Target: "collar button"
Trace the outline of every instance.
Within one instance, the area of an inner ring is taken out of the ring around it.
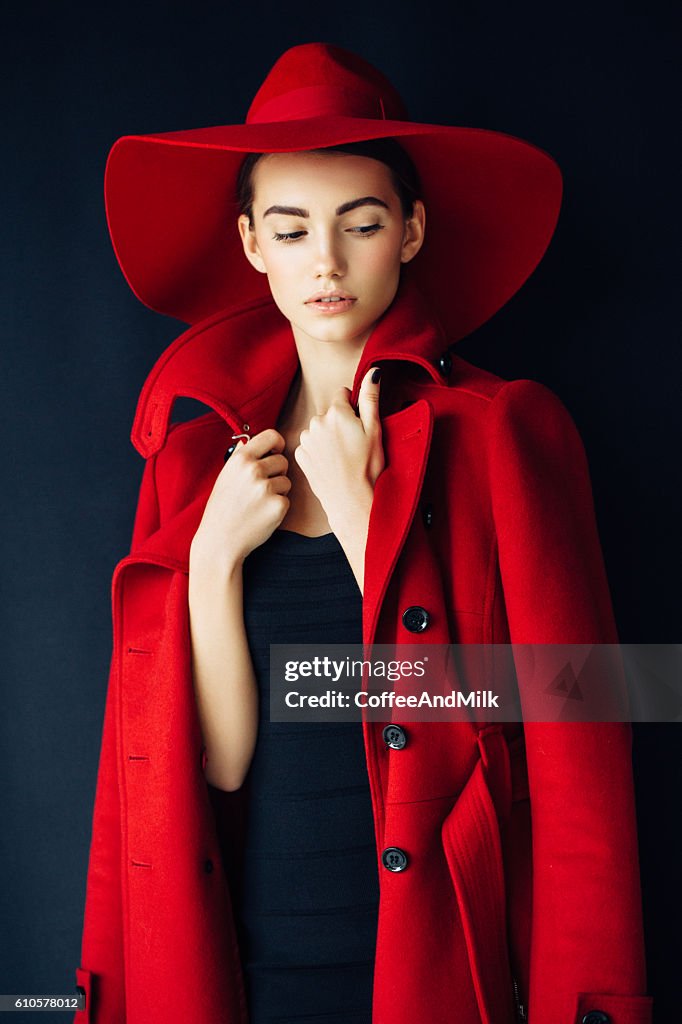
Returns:
[[[437,364],[439,371],[444,377],[448,377],[452,369],[452,358],[448,349],[439,357]]]

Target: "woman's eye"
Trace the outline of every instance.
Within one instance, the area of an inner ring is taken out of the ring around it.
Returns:
[[[296,232],[286,233],[281,233],[275,232],[273,236],[274,239],[279,241],[290,242],[295,241],[299,237],[306,233],[303,231]]]
[[[362,226],[355,228],[349,229],[355,233],[358,233],[362,235],[369,235],[374,233],[383,227],[379,223],[371,225],[366,226]]]

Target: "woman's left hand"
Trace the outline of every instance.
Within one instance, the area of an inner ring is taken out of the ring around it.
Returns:
[[[349,402],[350,390],[345,387],[339,389],[325,414],[313,416],[308,427],[301,432],[299,445],[294,451],[294,456],[326,514],[332,529],[341,539],[360,523],[366,527],[373,496],[374,486],[385,465],[379,411],[380,383],[372,383],[371,377],[377,368],[372,366],[363,379],[358,396],[358,417]]]

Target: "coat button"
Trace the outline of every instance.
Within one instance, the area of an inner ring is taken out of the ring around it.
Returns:
[[[426,528],[431,528],[433,521],[433,504],[429,502],[424,507],[422,513],[423,522]]]
[[[410,606],[403,612],[402,619],[403,624],[407,630],[413,633],[419,633],[424,631],[427,627],[429,623],[429,614],[422,606]]]
[[[204,861],[204,871],[207,873],[211,873],[213,870],[213,861],[209,858]]]
[[[449,350],[446,350],[440,357],[438,361],[438,368],[440,372],[444,377],[448,377],[452,369],[452,358]]]
[[[407,736],[405,731],[401,726],[394,724],[389,724],[384,727],[382,734],[384,740],[388,747],[398,750],[403,749],[407,742]]]
[[[400,848],[391,846],[384,849],[382,853],[382,862],[384,867],[393,872],[401,872],[405,870],[408,862],[406,853]]]
[[[605,1012],[598,1010],[589,1010],[582,1018],[581,1024],[610,1024],[611,1018]]]
[[[224,461],[226,462],[228,460],[235,450],[237,446],[237,444],[232,444],[226,451],[224,457]]]

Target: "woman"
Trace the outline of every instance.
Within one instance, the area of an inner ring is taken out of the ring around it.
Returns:
[[[361,728],[280,730],[267,719],[268,644],[307,637],[317,643],[617,643],[582,445],[568,413],[551,391],[531,381],[505,381],[450,355],[449,346],[488,318],[522,285],[549,243],[558,212],[561,177],[552,159],[527,143],[493,133],[410,123],[391,84],[366,62],[336,47],[310,43],[286,51],[266,78],[242,126],[118,140],[107,166],[107,211],[116,252],[132,288],[148,305],[194,324],[160,358],[143,388],[133,431],[134,444],[147,459],[130,553],[117,567],[113,584],[114,644],[95,808],[81,965],[76,973],[87,1003],[77,1020],[231,1022],[335,1018],[397,1024],[457,1019],[465,1024],[535,1021],[634,1024],[651,1020],[644,964],[629,726],[617,723],[364,721]],[[178,394],[201,400],[214,410],[188,424],[168,424]],[[231,191],[236,204],[237,238],[222,230]],[[532,697],[530,676],[519,673],[522,702]],[[290,810],[295,795],[312,797],[307,807]],[[294,770],[302,757],[315,786]]]
[[[367,157],[325,151],[266,155],[243,166],[241,236],[247,258],[267,279],[278,307],[291,323],[300,366],[277,423],[236,448],[216,482],[190,550],[189,597],[194,677],[203,736],[207,747],[206,779],[227,792],[242,787],[248,771],[252,805],[244,859],[248,872],[237,895],[241,910],[251,1021],[343,1011],[345,1020],[370,1021],[378,880],[375,860],[371,806],[360,726],[347,729],[337,723],[292,726],[268,722],[269,643],[361,643],[364,554],[374,487],[384,463],[378,407],[380,368],[369,369],[359,393],[357,418],[339,381],[351,381],[370,331],[395,297],[402,264],[416,254],[423,238],[424,206],[417,199],[407,218],[388,165]],[[305,206],[304,215],[284,211],[287,206]]]

